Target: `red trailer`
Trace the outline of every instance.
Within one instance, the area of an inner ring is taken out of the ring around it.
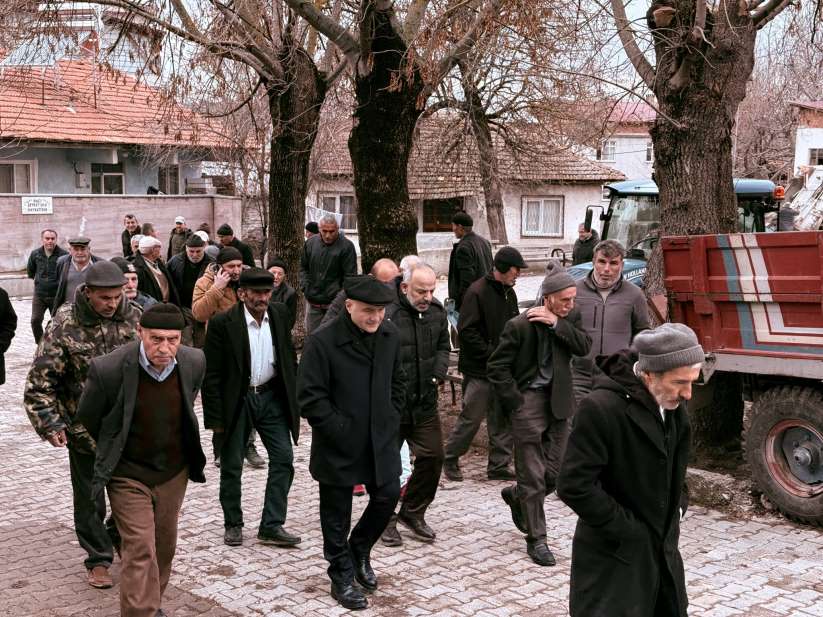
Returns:
[[[753,403],[745,439],[747,454],[756,486],[786,515],[805,522],[823,526],[823,232],[800,232],[736,234],[662,238],[666,287],[669,294],[672,320],[690,325],[696,332],[707,354],[702,379],[708,383],[716,371],[741,373]]]

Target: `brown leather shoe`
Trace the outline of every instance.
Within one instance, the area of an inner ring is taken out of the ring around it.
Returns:
[[[104,566],[96,566],[88,570],[88,582],[90,586],[100,589],[112,588],[113,584],[108,568]]]

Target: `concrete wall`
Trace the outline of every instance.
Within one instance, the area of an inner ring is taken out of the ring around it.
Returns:
[[[122,254],[120,240],[123,216],[127,213],[134,213],[140,222],[153,222],[164,245],[163,250],[165,255],[166,243],[176,215],[185,216],[190,227],[195,228],[202,222],[210,223],[213,231],[224,222],[228,222],[239,234],[242,227],[241,202],[239,198],[207,195],[173,196],[85,196],[53,195],[53,215],[22,215],[20,196],[0,195],[0,273],[24,270],[30,252],[40,245],[40,231],[46,227],[58,231],[58,241],[65,249],[67,237],[82,233],[92,239],[91,247],[94,254],[106,258]]]
[[[801,127],[797,128],[795,136],[795,148],[793,172],[795,176],[800,174],[799,167],[805,165],[809,165],[809,150],[813,148],[823,148],[823,128]]]
[[[159,186],[158,165],[145,165],[143,160],[121,148],[68,148],[24,146],[9,151],[2,159],[2,163],[12,163],[16,161],[34,161],[36,169],[34,191],[41,194],[91,194],[91,163],[123,163],[126,194],[145,195],[149,186]],[[180,192],[185,190],[184,178],[200,178],[200,162],[180,160]],[[78,188],[75,171],[85,174],[86,184]]]
[[[650,179],[653,171],[653,161],[646,161],[646,144],[652,140],[648,133],[639,134],[615,134],[607,139],[616,141],[615,159],[611,161],[597,161],[595,149],[585,148],[585,155],[590,159],[624,173],[628,179]]]

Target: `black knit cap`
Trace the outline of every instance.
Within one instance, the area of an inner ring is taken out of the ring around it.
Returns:
[[[305,225],[305,230],[310,232],[314,234],[318,234],[319,232],[319,226],[317,222],[313,221],[309,222]]]
[[[344,289],[348,299],[357,300],[375,306],[384,306],[394,301],[397,297],[396,289],[392,286],[388,286],[382,283],[370,275],[357,275],[355,276],[347,276],[344,280]]]
[[[196,234],[192,234],[186,241],[185,246],[193,248],[200,248],[205,246],[205,242],[203,240],[200,236]]]
[[[271,269],[273,267],[280,267],[285,271],[287,267],[285,261],[275,255],[267,260],[267,269]]]
[[[230,225],[224,222],[217,230],[217,235],[221,236],[225,236],[234,235],[233,230]]]
[[[253,267],[244,270],[241,272],[238,283],[238,288],[243,288],[255,290],[273,290],[274,278],[272,274],[266,270],[257,267]]]
[[[464,211],[458,211],[453,215],[452,219],[452,223],[460,225],[464,227],[473,227],[473,219],[469,214]]]
[[[239,250],[233,247],[224,247],[219,250],[216,261],[220,266],[228,262],[236,260],[242,261],[242,255]]]
[[[158,303],[151,306],[142,313],[139,324],[142,328],[166,330],[183,330],[185,326],[185,320],[183,314],[177,306],[169,303]]]
[[[113,257],[110,261],[118,266],[121,270],[123,274],[130,273],[136,273],[136,269],[134,265],[123,257]]]

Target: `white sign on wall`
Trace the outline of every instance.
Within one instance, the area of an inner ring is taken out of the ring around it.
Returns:
[[[32,215],[53,214],[53,205],[51,196],[21,196],[22,214],[27,215]]]

